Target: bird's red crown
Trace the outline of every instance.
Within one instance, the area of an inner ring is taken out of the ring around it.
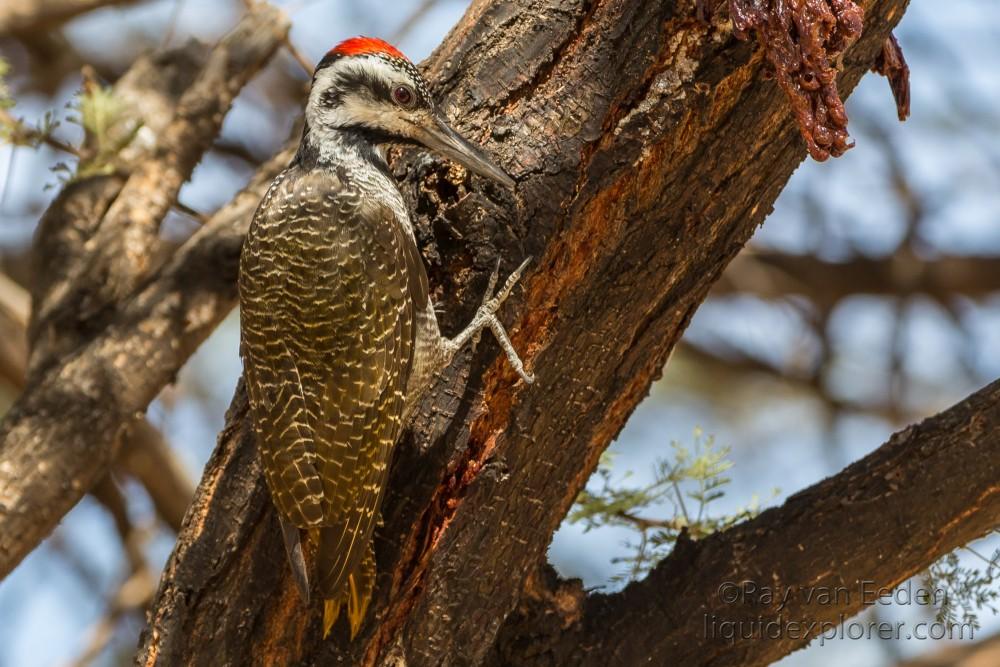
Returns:
[[[327,55],[353,56],[368,55],[383,55],[404,60],[408,60],[405,55],[394,46],[383,40],[376,38],[360,36],[346,39],[329,51]]]

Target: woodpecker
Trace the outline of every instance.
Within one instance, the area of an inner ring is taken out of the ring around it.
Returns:
[[[495,314],[523,272],[525,261],[494,294],[497,271],[471,323],[451,340],[441,335],[409,214],[385,159],[384,148],[391,144],[418,145],[440,153],[475,173],[513,188],[514,180],[447,124],[416,67],[397,49],[378,38],[356,37],[338,44],[317,64],[305,110],[305,124],[298,151],[288,167],[276,177],[255,212],[241,254],[239,281],[242,356],[253,423],[266,481],[276,507],[293,578],[307,604],[312,580],[324,602],[323,637],[327,636],[345,604],[352,640],[362,624],[374,585],[375,563],[371,544],[394,445],[421,393],[462,347],[486,328],[493,332],[517,373],[528,384],[532,381]]]

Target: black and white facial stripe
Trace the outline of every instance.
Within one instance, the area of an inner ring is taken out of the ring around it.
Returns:
[[[509,187],[514,187],[514,180],[485,155],[481,148],[456,132],[436,108],[424,79],[413,65],[390,46],[382,50],[354,52],[352,48],[364,48],[365,44],[348,44],[353,41],[378,42],[361,38],[346,42],[326,56],[317,67],[305,112],[306,127],[299,157],[318,164],[335,164],[343,151],[363,152],[381,171],[387,171],[382,150],[386,144],[417,144],[446,157],[477,173]]]
[[[326,56],[317,67],[306,113],[310,127],[315,131],[322,128],[359,129],[373,132],[381,136],[407,142],[413,139],[412,125],[416,118],[408,117],[416,114],[433,112],[434,106],[426,84],[411,62],[377,52],[353,57],[334,53]]]

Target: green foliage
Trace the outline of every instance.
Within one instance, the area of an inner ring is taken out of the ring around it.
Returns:
[[[730,448],[717,446],[712,436],[705,436],[697,430],[691,449],[672,441],[673,460],[658,460],[655,464],[653,481],[647,485],[630,486],[626,484],[633,473],[626,473],[620,485],[613,484],[611,474],[612,454],[604,452],[596,476],[602,486],[597,491],[583,490],[569,516],[570,522],[584,524],[586,531],[600,526],[618,526],[630,528],[638,533],[638,540],[626,542],[632,553],[613,562],[626,564],[626,570],[614,578],[615,582],[641,577],[667,555],[683,531],[691,538],[698,539],[756,515],[759,510],[757,497],[753,497],[748,505],[733,513],[714,516],[708,512],[710,504],[724,496],[724,487],[731,481],[727,474],[733,464],[728,460]],[[658,506],[672,507],[670,518],[651,518],[646,511]]]
[[[0,59],[0,140],[19,146],[39,147],[43,142],[80,158],[74,168],[63,162],[53,165],[53,170],[65,181],[92,175],[114,172],[117,156],[136,138],[142,124],[130,114],[126,102],[114,96],[112,89],[88,81],[73,103],[67,106],[72,111],[67,120],[81,126],[85,133],[84,148],[79,150],[56,139],[53,133],[60,123],[53,112],[46,112],[41,122],[34,126],[12,115],[9,110],[15,105],[5,79],[10,70],[9,64]]]
[[[114,95],[112,88],[93,84],[84,87],[71,107],[75,114],[69,117],[70,121],[82,126],[86,134],[86,144],[88,149],[78,163],[75,177],[80,177],[114,172],[116,157],[134,140],[142,126],[140,122],[129,113],[128,105],[122,100]]]
[[[943,593],[935,618],[937,622],[950,625],[959,624],[966,624],[976,630],[980,627],[977,612],[986,609],[997,615],[1000,601],[1000,589],[997,585],[1000,574],[1000,549],[995,550],[990,558],[985,558],[971,548],[965,549],[987,563],[985,570],[961,566],[956,551],[949,554],[930,567],[924,574],[925,585],[930,590]]]

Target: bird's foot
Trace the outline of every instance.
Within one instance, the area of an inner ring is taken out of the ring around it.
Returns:
[[[491,276],[481,305],[469,325],[453,339],[444,341],[445,359],[449,362],[461,347],[471,339],[475,345],[483,329],[489,328],[505,353],[512,367],[525,382],[531,384],[534,380],[534,376],[525,370],[524,365],[512,344],[502,324],[496,315],[497,311],[507,298],[518,281],[531,258],[529,257],[509,276],[496,294],[493,294],[499,275],[499,260]]]

